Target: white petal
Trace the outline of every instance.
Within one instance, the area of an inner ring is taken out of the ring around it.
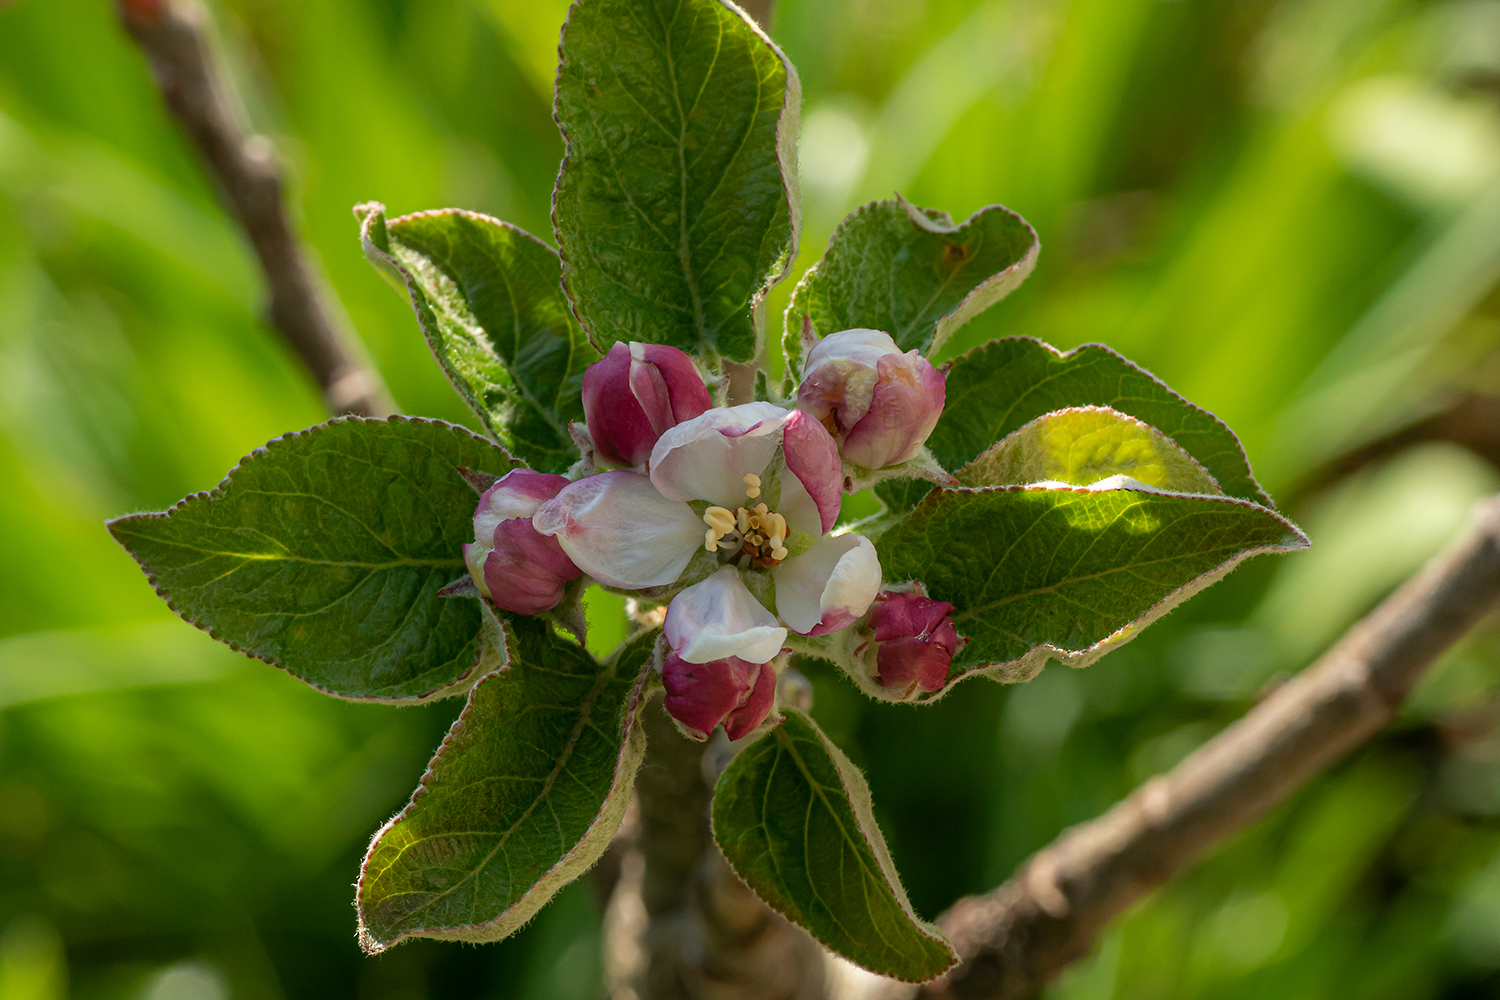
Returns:
[[[822,622],[857,618],[868,610],[881,587],[881,568],[873,545],[866,537],[852,533],[822,538],[806,552],[783,563],[774,570],[777,607],[780,618],[795,632],[808,635]]]
[[[745,474],[761,474],[775,452],[783,425],[791,412],[764,401],[730,407],[713,408],[666,431],[657,442],[650,458],[651,480],[663,495],[673,500],[703,500],[732,509],[745,503]]]
[[[758,602],[745,586],[737,569],[726,565],[707,579],[684,590],[670,601],[663,630],[669,644],[681,659],[691,663],[706,663],[732,656],[753,663],[767,663],[779,653],[787,634],[771,613]]]
[[[533,518],[533,525],[540,534],[556,536],[565,553],[583,571],[602,583],[631,590],[672,584],[679,577],[703,541],[705,525],[686,503],[665,499],[644,475],[626,471],[600,473],[572,483],[553,499],[541,504]]]
[[[834,358],[848,359],[860,365],[874,367],[881,356],[901,352],[889,333],[870,329],[851,329],[834,333],[821,339],[810,351],[805,362],[805,370],[810,371],[825,359]]]

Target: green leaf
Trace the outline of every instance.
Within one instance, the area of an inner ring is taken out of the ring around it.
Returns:
[[[1042,416],[1011,433],[958,472],[956,477],[964,487],[1022,485],[1047,481],[1087,487],[1112,476],[1126,476],[1143,485],[1180,493],[1224,495],[1214,478],[1180,446],[1145,423],[1106,407],[1075,407]]]
[[[506,937],[531,918],[556,892],[583,873],[600,857],[621,822],[646,743],[635,716],[659,632],[640,635],[604,664],[536,618],[517,617],[503,622],[507,665],[481,679],[424,775],[408,806],[376,834],[364,861],[358,886],[359,938],[366,951],[376,953],[414,936],[488,943]]]
[[[728,766],[719,779],[711,808],[714,836],[734,871],[761,899],[836,953],[873,972],[911,982],[930,981],[958,961],[943,932],[918,918],[909,903],[871,810],[870,794],[864,777],[806,714],[784,707],[785,721],[743,750]]]
[[[564,281],[575,310],[601,352],[619,339],[661,343],[745,361],[759,353],[765,290],[784,277],[795,253],[800,214],[796,192],[796,141],[800,88],[790,61],[736,7],[718,0],[578,0],[563,30],[555,109],[567,147],[554,196],[554,223],[564,262]]]
[[[167,512],[131,515],[108,522],[111,533],[137,559],[161,596],[183,618],[240,651],[275,664],[319,690],[348,699],[409,703],[457,692],[481,665],[479,603],[438,597],[441,587],[466,573],[460,546],[473,540],[474,493],[455,470],[459,465],[499,476],[513,465],[506,453],[463,428],[437,421],[395,417],[384,420],[342,418],[276,439],[246,457],[214,490],[189,496]]]
[[[888,332],[903,351],[918,349],[933,357],[953,331],[1010,293],[1033,271],[1040,247],[1035,230],[1020,216],[1000,206],[985,207],[957,226],[945,212],[913,206],[898,195],[895,199],[874,202],[861,207],[844,220],[834,234],[824,257],[809,269],[797,285],[786,312],[784,342],[791,372],[800,368],[804,316],[809,319],[817,337],[854,327]]]
[[[1256,481],[1237,436],[1222,421],[1178,395],[1155,377],[1103,345],[1085,345],[1065,353],[1032,338],[1018,337],[991,341],[955,359],[948,370],[946,408],[926,445],[945,469],[956,470],[1007,435],[1040,416],[1069,407],[1105,406],[1143,421],[1178,444],[1213,476],[1225,494],[1274,509],[1274,504]],[[893,480],[881,484],[876,491],[895,511],[911,509],[931,488],[926,482]]]
[[[1218,579],[1249,555],[1304,549],[1308,543],[1301,531],[1277,513],[1241,500],[1130,489],[1000,487],[933,491],[911,514],[881,535],[876,546],[887,581],[922,580],[931,597],[954,604],[957,630],[971,641],[953,658],[954,678],[980,671],[1005,681],[1030,679],[1050,656],[1073,666],[1083,666],[1138,634],[1146,625]]]
[[[583,371],[597,357],[572,314],[561,287],[561,262],[555,251],[521,229],[480,214],[457,210],[428,211],[386,222],[382,204],[370,203],[357,207],[366,256],[406,289],[427,343],[452,385],[481,421],[486,433],[536,470],[563,473],[579,456],[568,429],[569,420],[582,421],[581,386]]]

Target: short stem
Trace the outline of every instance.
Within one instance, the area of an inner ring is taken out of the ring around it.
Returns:
[[[724,360],[723,371],[728,380],[726,401],[728,405],[733,406],[754,401],[758,368],[752,363],[741,363]]]

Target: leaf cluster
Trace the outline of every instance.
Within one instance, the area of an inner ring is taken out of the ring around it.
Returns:
[[[737,7],[722,0],[577,0],[563,31],[555,111],[566,147],[554,194],[555,249],[515,226],[467,211],[443,210],[389,219],[375,202],[357,208],[364,253],[409,299],[430,351],[485,435],[431,419],[335,420],[272,442],[248,456],[215,490],[109,525],[175,611],[219,639],[339,698],[400,704],[465,693],[467,702],[407,806],[374,837],[359,880],[360,942],[373,953],[415,936],[491,942],[511,933],[597,860],[620,823],[645,746],[637,712],[657,687],[658,634],[638,634],[601,662],[547,619],[506,615],[461,587],[477,483],[517,466],[577,474],[582,371],[617,340],[679,346],[722,376],[731,362],[758,366],[761,395],[789,403],[809,343],[845,328],[884,329],[904,349],[935,358],[955,329],[1014,290],[1034,268],[1041,244],[1029,223],[997,205],[960,222],[896,196],[854,211],[792,293],[780,338],[767,337],[766,293],[789,271],[800,231],[795,142],[801,91],[791,62]],[[1083,667],[1252,555],[1306,545],[1256,482],[1234,433],[1140,368],[1098,344],[1063,354],[1036,340],[1009,337],[980,346],[946,364],[947,405],[922,457],[883,475],[876,489],[885,510],[861,530],[875,538],[887,584],[947,601],[964,642],[940,698],[966,677],[1027,681],[1051,658]],[[720,778],[712,806],[714,835],[734,869],[766,902],[851,962],[898,979],[929,981],[956,961],[950,944],[911,908],[874,819],[865,779],[808,715],[790,708],[743,749]],[[870,696],[898,700],[869,670],[868,636],[852,629],[796,648],[837,664]],[[775,338],[784,352],[784,398],[767,384]]]

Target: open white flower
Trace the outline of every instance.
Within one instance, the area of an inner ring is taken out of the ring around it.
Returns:
[[[674,652],[687,663],[705,663],[731,657],[754,663],[768,662],[779,652],[788,630],[806,635],[824,634],[846,627],[867,610],[881,586],[881,571],[873,544],[858,534],[827,536],[838,516],[843,472],[836,442],[822,424],[806,413],[759,402],[707,411],[664,432],[651,453],[648,476],[626,471],[602,473],[573,483],[538,508],[532,523],[539,533],[555,537],[574,564],[599,581],[625,590],[667,586],[676,582],[701,548],[713,553],[721,567],[672,598],[664,631]]]

